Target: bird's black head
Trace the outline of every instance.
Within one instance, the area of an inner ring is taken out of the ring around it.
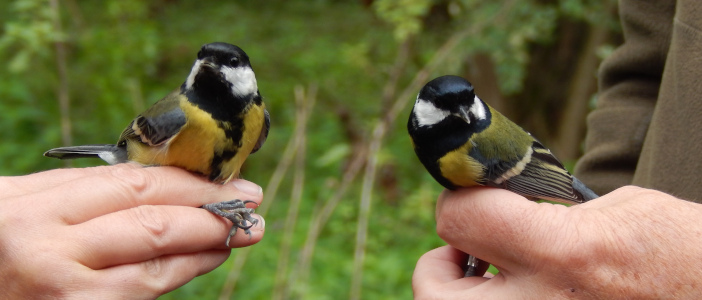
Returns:
[[[459,106],[467,104],[470,105],[475,97],[473,85],[463,78],[458,76],[446,75],[434,79],[427,83],[419,92],[418,98],[426,101],[432,104],[436,108],[448,111],[456,111]]]
[[[258,90],[257,81],[248,56],[241,48],[227,43],[215,42],[203,46],[197,54],[197,58],[186,80],[181,87],[181,92],[186,95],[189,101],[212,114],[215,119],[224,120],[230,120],[247,106],[253,103],[260,104],[262,100]]]
[[[203,45],[197,56],[198,60],[214,63],[215,65],[226,66],[233,68],[242,67],[246,66],[251,67],[248,55],[243,50],[237,46],[221,42],[212,43]]]
[[[204,45],[198,53],[197,58],[188,77],[183,85],[182,90],[185,91],[193,90],[202,96],[213,97],[220,97],[223,95],[229,95],[239,99],[248,100],[257,95],[258,91],[256,78],[250,63],[248,55],[240,48],[234,45],[220,42],[216,42]]]
[[[489,108],[474,94],[474,89],[470,82],[458,76],[447,75],[436,78],[429,82],[421,89],[419,93],[410,117],[410,122],[415,128],[424,127],[432,127],[443,122],[452,122],[461,121],[474,128],[482,124],[486,125],[489,124]]]

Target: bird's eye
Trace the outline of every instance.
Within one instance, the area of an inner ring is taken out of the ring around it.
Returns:
[[[235,67],[237,66],[239,62],[239,58],[237,57],[232,57],[229,62],[231,66]]]

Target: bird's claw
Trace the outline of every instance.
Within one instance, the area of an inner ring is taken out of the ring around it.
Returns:
[[[216,203],[206,204],[200,207],[212,213],[227,219],[231,221],[233,225],[229,233],[225,243],[228,247],[231,239],[236,233],[238,229],[242,229],[251,239],[251,233],[250,228],[256,225],[260,221],[253,217],[254,209],[245,207],[247,203],[255,203],[255,201],[247,200],[243,201],[238,199]]]

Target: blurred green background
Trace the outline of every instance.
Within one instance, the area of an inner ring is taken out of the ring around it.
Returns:
[[[494,0],[355,0],[260,1],[128,0],[85,1],[65,0],[17,0],[0,2],[0,129],[0,175],[21,175],[59,167],[85,167],[103,164],[98,160],[60,161],[41,157],[44,150],[66,144],[113,143],[134,116],[183,82],[201,45],[217,40],[236,44],[249,54],[272,121],[270,136],[261,151],[250,157],[241,175],[264,186],[266,199],[259,211],[267,217],[265,240],[251,247],[233,250],[232,256],[223,266],[162,297],[166,299],[342,299],[406,299],[411,297],[411,275],[418,257],[443,243],[434,232],[434,202],[442,188],[432,180],[415,157],[405,127],[411,106],[421,85],[439,75],[460,74],[475,84],[478,96],[533,133],[560,158],[571,166],[581,153],[587,112],[594,104],[597,65],[620,41],[615,0]]]

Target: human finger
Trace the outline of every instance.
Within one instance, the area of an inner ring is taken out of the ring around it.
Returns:
[[[546,203],[536,203],[528,200],[523,197],[503,189],[487,188],[472,188],[455,191],[446,191],[441,195],[437,204],[437,232],[441,238],[451,245],[463,251],[494,264],[501,270],[505,268],[526,263],[523,258],[530,257],[546,244],[557,245],[560,241],[554,240],[557,236],[554,232],[562,226],[566,226],[564,220],[568,207]]]
[[[466,263],[467,255],[459,250],[447,245],[432,250],[421,256],[417,263],[413,276],[413,282],[422,283],[426,283],[430,285],[441,284],[463,278],[463,270],[461,266]]]
[[[150,167],[146,168],[112,168],[107,172],[92,176],[75,179],[45,191],[30,195],[32,198],[43,199],[43,203],[35,208],[49,207],[51,216],[61,217],[67,224],[76,224],[103,215],[113,212],[143,205],[158,205],[162,204],[192,206],[197,207],[203,204],[237,199],[254,201],[258,205],[262,199],[262,193],[259,186],[257,195],[245,194],[237,185],[241,186],[245,183],[251,186],[255,184],[241,180],[222,185],[212,183],[201,177],[196,176],[184,170],[173,167]]]
[[[183,206],[145,205],[109,214],[67,228],[72,231],[69,238],[77,240],[73,245],[80,245],[81,249],[74,249],[75,259],[93,269],[100,269],[111,266],[149,260],[164,255],[198,252],[210,249],[225,249],[224,241],[232,225],[229,221],[214,215],[203,209]],[[230,243],[231,247],[242,247],[254,244],[262,239],[265,223],[259,215],[253,215],[259,220],[258,224],[250,228],[251,236],[247,235],[241,230],[233,237]]]
[[[44,190],[52,188],[56,186],[76,179],[100,174],[110,172],[110,168],[140,168],[140,165],[133,163],[127,163],[114,166],[103,166],[84,168],[71,168],[55,169],[27,175],[3,177],[0,181],[0,191],[2,191],[2,197],[8,198],[36,192],[40,190]]]
[[[449,246],[444,246],[432,250],[424,254],[418,261],[414,271],[412,281],[413,291],[416,298],[422,298],[422,295],[433,294],[439,289],[448,293],[470,289],[488,280],[487,278],[477,277],[464,277],[464,273],[463,266],[465,266],[467,255],[459,250]]]
[[[230,250],[208,250],[200,252],[168,255],[155,258],[147,261],[131,264],[115,266],[97,271],[97,275],[92,283],[92,287],[100,290],[101,295],[110,295],[118,299],[154,299],[183,285],[198,276],[212,271],[226,261],[230,254]],[[91,298],[90,289],[85,287],[86,298]]]

